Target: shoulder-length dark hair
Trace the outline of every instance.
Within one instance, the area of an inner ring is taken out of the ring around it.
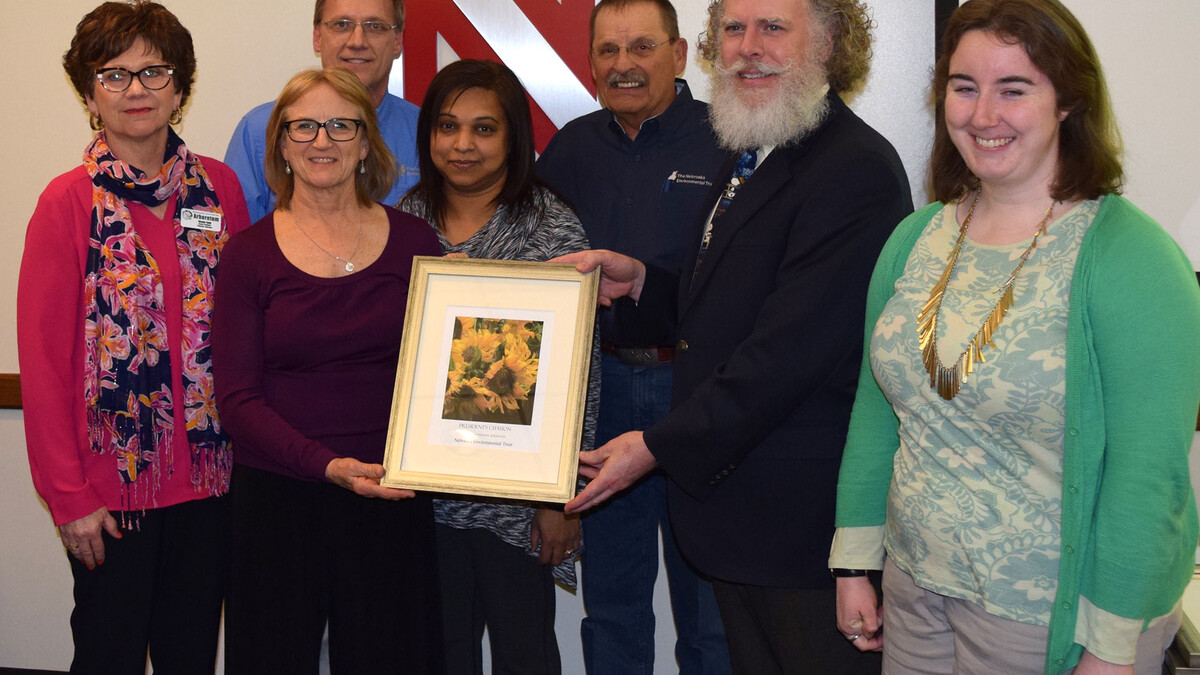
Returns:
[[[494,92],[504,113],[507,127],[507,150],[505,183],[496,199],[497,206],[506,206],[513,213],[532,207],[535,200],[535,187],[544,185],[536,175],[533,125],[525,90],[516,75],[505,65],[491,61],[465,59],[449,64],[436,74],[426,92],[418,118],[417,134],[420,180],[408,193],[422,199],[436,222],[443,223],[446,206],[445,180],[434,165],[431,156],[432,134],[442,109],[468,89],[478,88]]]
[[[1095,49],[1077,19],[1057,0],[971,0],[956,10],[948,22],[943,39],[941,56],[936,64],[933,86],[935,105],[935,137],[930,161],[931,181],[935,198],[940,201],[952,201],[979,184],[978,178],[972,174],[952,142],[945,124],[945,103],[950,59],[965,33],[976,30],[991,33],[1012,44],[1020,44],[1035,67],[1047,76],[1055,89],[1059,110],[1068,112],[1059,129],[1058,173],[1051,187],[1051,195],[1055,200],[1090,199],[1121,191],[1124,177],[1120,159],[1122,145],[1107,87]]]
[[[139,37],[147,46],[158,51],[165,62],[174,66],[173,82],[175,89],[181,96],[180,108],[187,104],[193,82],[196,65],[192,38],[189,32],[170,11],[160,4],[143,0],[132,2],[105,2],[90,12],[78,23],[68,51],[63,55],[63,66],[81,99],[92,95],[96,84],[96,69],[129,49]]]
[[[359,205],[365,207],[385,197],[396,179],[397,171],[395,159],[380,135],[376,113],[369,94],[360,79],[347,69],[338,67],[326,69],[313,69],[301,71],[286,84],[275,103],[267,124],[264,172],[269,187],[276,194],[276,207],[287,211],[296,186],[294,176],[286,170],[286,163],[282,156],[282,141],[289,108],[307,92],[322,84],[330,86],[345,100],[355,106],[362,123],[360,131],[368,144],[368,153],[363,162],[364,171],[354,171],[356,199]]]

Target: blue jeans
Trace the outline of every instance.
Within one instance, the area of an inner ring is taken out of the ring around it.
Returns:
[[[665,477],[655,472],[583,517],[582,524],[586,546],[582,567],[582,590],[587,616],[582,622],[581,637],[587,675],[651,675],[655,655],[653,597],[658,570],[658,545],[660,526],[672,608],[677,635],[675,654],[682,675],[710,675],[731,673],[730,660],[722,623],[711,584],[700,578],[681,557],[674,541],[667,513]],[[646,429],[669,412],[671,389],[670,366],[627,366],[611,355],[602,356],[602,389],[597,438],[597,446],[626,431]]]

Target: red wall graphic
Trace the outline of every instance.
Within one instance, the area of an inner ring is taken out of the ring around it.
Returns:
[[[437,70],[437,38],[438,34],[460,57],[501,61],[496,52],[453,0],[407,0],[406,8],[404,74],[405,98],[419,105],[429,84]],[[594,98],[595,92],[588,61],[588,21],[595,0],[514,0],[486,0],[490,3],[514,6],[526,16],[538,33],[524,38],[542,40],[560,57],[574,75]],[[557,129],[538,102],[530,98],[537,148],[539,153]],[[538,72],[522,72],[514,68],[517,75],[528,86],[530,79],[538,76]]]

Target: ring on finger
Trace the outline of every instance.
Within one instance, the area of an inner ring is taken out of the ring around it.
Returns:
[[[77,545],[66,545],[66,548],[72,552],[74,552],[78,551],[80,547]]]
[[[857,633],[853,635],[844,635],[844,636],[849,642],[853,642],[860,638],[861,637],[861,633]]]

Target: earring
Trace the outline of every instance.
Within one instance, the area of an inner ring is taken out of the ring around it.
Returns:
[[[359,172],[360,174],[364,174],[366,173],[365,162],[364,160],[360,160],[360,165]]]
[[[292,174],[292,170],[290,166],[290,163],[285,161],[285,174],[291,175]]]
[[[182,120],[182,113],[180,108],[175,108],[171,113],[169,119],[169,124],[174,125],[178,125]]]
[[[91,114],[89,112],[89,127],[94,131],[99,131],[104,129],[104,125],[103,121],[99,115]]]

